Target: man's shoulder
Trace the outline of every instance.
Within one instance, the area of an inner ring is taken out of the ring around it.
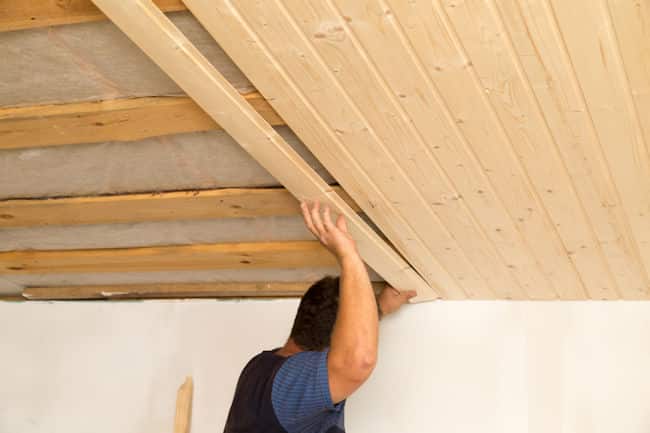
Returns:
[[[276,349],[271,350],[265,350],[251,357],[244,367],[241,374],[243,376],[251,374],[254,372],[273,372],[281,366],[287,358],[275,354]]]

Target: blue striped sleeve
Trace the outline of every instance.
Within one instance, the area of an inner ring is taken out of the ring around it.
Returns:
[[[272,403],[277,418],[280,423],[288,432],[299,431],[312,431],[314,427],[320,424],[336,412],[340,412],[343,406],[343,402],[336,405],[332,403],[329,387],[327,365],[327,359],[328,351],[320,352],[305,351],[294,355],[288,358],[276,374],[272,389]]]

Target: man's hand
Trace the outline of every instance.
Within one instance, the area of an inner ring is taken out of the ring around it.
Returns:
[[[317,200],[310,209],[307,203],[301,201],[301,207],[305,223],[309,229],[329,251],[333,253],[341,263],[345,258],[356,258],[358,255],[355,242],[348,232],[346,223],[344,218],[341,214],[338,218],[335,225],[332,221],[329,207],[325,206],[321,217],[320,203]]]
[[[383,315],[387,315],[396,311],[410,299],[416,296],[417,292],[412,290],[410,291],[403,291],[401,292],[394,288],[387,285],[380,294],[378,299],[379,307]]]

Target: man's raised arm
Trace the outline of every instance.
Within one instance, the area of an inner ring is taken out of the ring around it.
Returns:
[[[300,204],[307,226],[326,248],[336,256],[341,267],[339,303],[337,318],[333,329],[328,360],[328,372],[331,397],[334,404],[344,400],[366,381],[376,365],[378,341],[378,320],[377,301],[365,266],[357,251],[355,243],[348,232],[344,218],[340,215],[334,225],[332,221],[329,208],[325,206],[323,214],[317,201],[311,208],[305,203]],[[412,291],[393,298],[387,298],[385,303],[380,296],[380,305],[385,313],[392,312],[414,295]]]

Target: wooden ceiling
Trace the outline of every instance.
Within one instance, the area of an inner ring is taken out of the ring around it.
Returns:
[[[421,298],[470,299],[648,299],[650,288],[650,3],[639,0],[556,0],[304,1],[232,2],[221,0],[156,1],[164,12],[188,8],[257,89],[230,103],[210,104],[235,88],[218,90],[217,70],[207,71],[201,56],[169,20],[151,21],[159,46],[172,46],[191,58],[185,71],[197,72],[187,79],[168,58],[176,54],[158,48],[118,10],[151,8],[151,2],[101,0],[96,3],[198,103],[184,96],[125,98],[98,102],[57,100],[55,104],[1,108],[0,120],[0,153],[35,147],[84,145],[95,142],[141,140],[162,135],[225,129],[292,192],[302,198],[330,197],[340,205],[363,211],[414,269],[409,268],[359,220],[355,224],[366,259],[382,277],[392,282],[412,281],[421,290]],[[245,190],[153,195],[0,201],[0,230],[15,230],[21,226],[90,224],[295,215],[295,202],[285,190]],[[9,251],[0,254],[0,278],[25,273],[152,271],[171,266],[177,268],[332,266],[331,261],[313,241],[298,239],[290,241],[155,246],[107,250]],[[0,5],[0,31],[101,20],[103,16],[89,1],[27,2],[11,0]],[[288,125],[342,187],[334,197],[302,162],[281,163],[286,145],[267,125]],[[278,155],[262,156],[264,137],[270,137]]]

